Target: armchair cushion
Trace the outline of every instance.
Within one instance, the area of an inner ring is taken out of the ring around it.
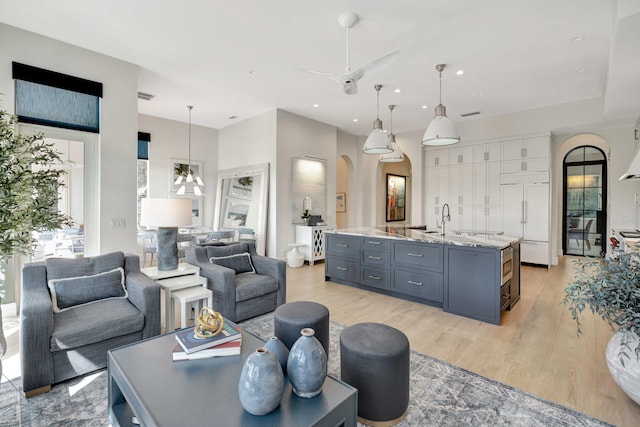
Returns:
[[[110,271],[86,276],[75,277],[56,279],[49,279],[48,286],[51,294],[54,312],[59,313],[76,306],[93,303],[100,300],[112,298],[127,298],[128,296],[125,286],[124,277],[124,270],[121,266]]]
[[[235,281],[236,302],[241,302],[279,291],[278,290],[278,283],[273,276],[253,274],[243,274],[236,276]]]
[[[214,256],[209,258],[209,261],[213,264],[220,265],[234,270],[236,274],[247,273],[256,273],[255,269],[251,261],[251,255],[247,252],[225,256]]]
[[[77,306],[73,309],[54,314],[54,328],[51,335],[50,346],[50,351],[56,351],[77,348],[85,345],[97,343],[113,338],[129,334],[133,331],[139,331],[143,328],[145,321],[144,314],[137,309],[126,299],[101,300],[92,304]]]

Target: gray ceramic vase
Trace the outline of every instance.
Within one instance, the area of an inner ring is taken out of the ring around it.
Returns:
[[[284,374],[286,374],[288,356],[289,354],[289,350],[283,342],[277,337],[273,336],[264,343],[263,347],[275,355],[278,360],[280,364]]]
[[[244,409],[251,414],[256,415],[265,415],[271,412],[279,406],[284,390],[284,376],[281,368],[275,355],[262,347],[259,348],[246,359],[242,369],[238,386],[239,398]]]
[[[296,395],[303,398],[310,398],[316,396],[321,392],[327,373],[327,357],[324,349],[319,341],[314,337],[315,331],[310,328],[304,328],[301,332],[301,336],[293,345],[290,350],[287,362],[287,368],[288,378]]]

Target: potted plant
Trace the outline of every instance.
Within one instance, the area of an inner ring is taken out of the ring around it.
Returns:
[[[62,161],[52,144],[45,142],[43,134],[25,136],[15,133],[16,118],[0,108],[0,265],[4,265],[12,257],[17,254],[32,254],[36,247],[36,241],[32,235],[32,231],[50,230],[71,224],[71,218],[57,211],[58,201],[58,190],[64,170],[49,167]],[[6,352],[6,343],[2,328],[1,304],[0,306],[0,357]],[[0,303],[5,294],[4,277],[0,277]]]
[[[576,261],[576,270],[573,281],[567,285],[562,303],[568,307],[572,317],[576,321],[578,334],[582,333],[580,319],[580,314],[587,308],[607,321],[611,328],[616,332],[608,343],[606,353],[607,364],[613,378],[620,386],[636,403],[640,404],[640,332],[640,255],[631,253],[611,258]]]
[[[307,225],[310,217],[310,213],[308,209],[305,209],[302,214],[301,217],[305,225]]]

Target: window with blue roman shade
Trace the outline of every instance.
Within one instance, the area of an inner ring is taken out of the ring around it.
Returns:
[[[19,121],[25,123],[29,123],[99,133],[99,110],[103,87],[100,83],[19,63],[13,61],[12,68],[15,84],[15,111]]]

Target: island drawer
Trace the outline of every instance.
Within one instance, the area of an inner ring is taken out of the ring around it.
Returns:
[[[332,233],[325,233],[326,241],[326,253],[328,254],[351,258],[357,260],[360,258],[360,237],[331,234]]]
[[[390,253],[370,250],[362,250],[362,257],[361,261],[363,264],[389,268],[390,264]]]
[[[364,250],[370,249],[376,251],[390,251],[390,239],[383,239],[364,237],[361,242],[362,248]]]
[[[440,272],[443,272],[444,266],[443,245],[434,245],[423,243],[406,243],[396,242],[393,247],[393,263],[398,265]]]
[[[417,297],[443,303],[443,275],[438,273],[434,273],[422,271],[414,271],[406,269],[400,269],[396,268],[394,271],[394,279],[392,285],[392,290]]]
[[[390,290],[390,269],[379,269],[363,267],[362,270],[362,284],[373,287],[381,289]]]
[[[328,257],[326,260],[326,269],[325,274],[326,276],[353,282],[359,283],[360,279],[360,268],[359,263],[351,260],[333,257]]]

